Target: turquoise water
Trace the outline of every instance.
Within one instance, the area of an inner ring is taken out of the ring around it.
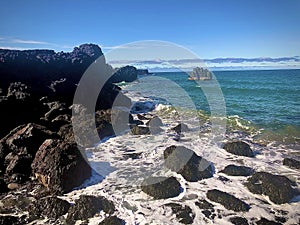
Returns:
[[[250,121],[252,124],[261,128],[282,133],[288,136],[288,132],[295,136],[300,135],[300,70],[252,70],[250,71],[215,71],[214,74],[219,84],[225,100],[227,116],[237,115],[244,120]],[[156,73],[152,76],[151,81],[144,79],[148,76],[141,77],[138,85],[129,89],[141,92],[142,95],[158,100],[165,104],[171,103],[183,107],[191,107],[186,104],[186,97],[181,97],[179,91],[168,84],[172,81],[181,86],[192,100],[197,108],[203,110],[209,114],[210,108],[207,99],[202,90],[203,87],[214,87],[213,82],[209,81],[203,81],[199,83],[187,79],[188,75],[183,72],[166,72],[164,73]]]

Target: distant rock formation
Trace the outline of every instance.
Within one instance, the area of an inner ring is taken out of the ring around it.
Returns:
[[[195,68],[194,68],[192,72],[190,74],[188,79],[191,80],[211,80],[212,78],[212,73],[207,69],[201,67],[197,67]]]
[[[149,73],[148,69],[137,69],[138,76],[139,75],[148,75]]]

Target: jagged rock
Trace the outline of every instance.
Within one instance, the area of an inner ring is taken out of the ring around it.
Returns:
[[[258,225],[282,225],[282,224],[277,222],[268,220],[264,218],[261,218],[260,220],[255,223]]]
[[[253,174],[253,169],[249,167],[243,166],[230,165],[226,166],[222,171],[219,172],[224,173],[231,176],[249,176]]]
[[[214,205],[210,203],[204,199],[202,199],[200,200],[196,202],[195,201],[195,205],[199,207],[200,208],[202,213],[208,218],[213,219],[215,218],[216,214],[215,215]]]
[[[252,193],[256,194],[260,194],[267,195],[271,201],[277,204],[281,204],[289,202],[297,193],[297,191],[292,187],[296,185],[296,184],[284,176],[269,174],[271,173],[261,172],[256,172],[249,178],[245,184],[245,185]]]
[[[76,219],[77,220],[84,220],[94,216],[94,215],[102,210],[107,213],[112,214],[115,210],[114,204],[110,201],[101,196],[98,197],[94,196],[81,195],[79,199],[75,201],[75,204],[71,206],[68,212],[66,223],[67,221],[67,224],[75,224]]]
[[[24,223],[23,219],[19,217],[15,216],[5,215],[0,215],[0,225],[23,225]]]
[[[140,120],[148,120],[150,119],[145,116],[140,114],[137,114],[137,118]]]
[[[174,145],[167,148],[164,152],[165,166],[171,170],[180,174],[184,177],[187,181],[194,182],[207,178],[213,177],[213,169],[212,164],[205,159],[199,156],[193,151],[182,146],[174,146]]]
[[[29,213],[34,216],[43,217],[47,217],[53,219],[57,219],[61,216],[67,213],[71,205],[66,201],[56,197],[50,196],[49,197],[41,198],[31,204],[29,208]]]
[[[235,225],[248,225],[248,223],[247,219],[242,217],[236,217],[238,216],[234,217],[233,217],[229,219],[231,223],[233,223]]]
[[[132,82],[136,80],[137,78],[137,69],[135,67],[131,66],[125,66],[120,68],[115,71],[109,80],[109,82],[116,83],[122,82],[123,81],[128,82]]]
[[[185,132],[189,131],[189,129],[187,125],[183,123],[181,123],[177,125],[174,127],[170,129],[173,130],[177,133],[180,134],[183,132]]]
[[[83,181],[91,176],[91,169],[85,157],[84,152],[81,151],[74,142],[64,142],[60,140],[52,139],[47,139],[40,147],[36,154],[35,158],[31,166],[33,174],[35,175],[37,179],[53,193],[65,193],[80,185]]]
[[[104,220],[99,223],[99,225],[124,225],[125,223],[126,222],[121,219],[115,216],[111,216],[104,219]]]
[[[179,204],[174,203],[170,203],[165,205],[165,206],[171,207],[172,211],[176,216],[176,217],[180,223],[187,224],[192,224],[194,220],[195,216],[195,215],[190,207],[185,205],[186,206]]]
[[[224,206],[226,209],[236,211],[249,211],[250,207],[248,204],[230,194],[223,192],[219,190],[213,189],[214,190],[209,190],[207,193],[207,198],[212,201],[215,202],[216,202]]]
[[[8,155],[5,159],[7,165],[5,173],[5,178],[7,182],[11,182],[22,183],[27,180],[31,174],[31,164],[33,160],[32,156],[28,154],[22,154],[16,155],[11,153],[11,155]],[[16,174],[20,174],[17,177]]]
[[[232,142],[229,142],[225,144],[224,144],[223,148],[228,152],[232,154],[239,155],[239,156],[254,157],[254,153],[253,152],[248,144],[242,141],[236,141]]]
[[[151,134],[150,129],[150,128],[146,126],[142,126],[138,125],[139,126],[135,126],[131,129],[131,133],[134,135],[147,135]]]
[[[283,163],[283,165],[285,165],[291,168],[300,169],[300,161],[296,160],[297,159],[288,158],[284,158]]]
[[[181,192],[181,186],[177,179],[173,177],[149,177],[148,179],[144,180],[141,186],[142,191],[151,196],[155,199],[163,199],[170,198],[178,196]]]

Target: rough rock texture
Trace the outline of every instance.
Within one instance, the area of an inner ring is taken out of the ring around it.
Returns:
[[[61,216],[67,213],[71,205],[66,201],[56,197],[53,197],[49,196],[51,197],[40,198],[29,207],[29,211],[31,215],[36,216],[43,217],[47,217],[53,219],[57,219]]]
[[[296,184],[284,176],[269,174],[271,173],[261,172],[257,172],[250,177],[245,184],[245,185],[252,193],[259,194],[267,195],[270,199],[273,202],[277,204],[281,204],[289,202],[297,193],[297,191],[292,187],[296,185]]]
[[[253,152],[248,144],[242,141],[235,141],[233,142],[229,142],[225,144],[224,144],[223,148],[228,152],[236,155],[250,157],[254,157],[254,153]]]
[[[131,129],[131,133],[134,135],[147,135],[151,134],[150,129],[148,126],[143,126],[137,125],[139,126],[135,126]]]
[[[224,173],[231,176],[249,176],[253,174],[253,169],[249,167],[243,166],[230,165],[226,166],[222,171],[219,172]]]
[[[75,224],[76,219],[77,220],[84,220],[94,216],[94,215],[102,210],[107,213],[112,214],[115,210],[114,204],[103,197],[99,196],[100,197],[93,196],[81,195],[79,199],[75,201],[75,204],[71,206],[68,212],[67,218],[66,220],[67,224]]]
[[[291,168],[298,169],[300,169],[300,161],[295,159],[289,158],[284,158],[283,163],[283,165],[285,165]]]
[[[135,67],[131,66],[127,66],[120,68],[115,71],[109,81],[114,83],[118,83],[123,81],[128,82],[132,82],[136,80],[137,78],[137,69]]]
[[[210,203],[204,199],[202,199],[195,202],[195,205],[201,209],[201,211],[205,216],[205,217],[209,218],[213,220],[216,216],[215,209],[214,210],[214,205]]]
[[[115,216],[111,216],[104,219],[104,220],[99,223],[99,225],[125,225],[125,221],[124,221],[121,219]]]
[[[280,223],[268,220],[264,218],[261,218],[260,220],[255,223],[258,225],[283,225]]]
[[[151,196],[155,199],[163,199],[170,198],[178,196],[181,192],[181,186],[177,179],[173,177],[151,177],[143,181],[141,187],[142,191]]]
[[[212,164],[203,158],[194,153],[193,151],[182,146],[174,146],[174,145],[167,148],[164,152],[165,166],[171,170],[180,174],[188,181],[195,182],[207,178],[213,177],[213,169]]]
[[[88,163],[85,159],[84,153],[80,151],[75,143],[64,142],[60,140],[52,139],[47,139],[40,147],[33,162],[31,166],[33,173],[39,181],[53,193],[64,193],[70,191],[75,187],[80,185],[83,181],[91,176],[91,169]]]
[[[4,216],[0,216],[0,225],[23,225],[24,223],[23,219],[19,217],[15,216],[3,215]]]
[[[173,130],[177,133],[180,134],[181,132],[185,132],[189,131],[189,129],[187,125],[183,123],[181,123],[177,125],[174,127],[170,129]]]
[[[214,190],[209,190],[207,193],[207,198],[212,201],[215,202],[222,204],[226,209],[236,211],[249,211],[250,207],[248,204],[233,196],[225,192],[223,192],[219,190],[213,189]]]
[[[171,207],[172,211],[176,216],[176,217],[180,223],[187,224],[192,224],[194,220],[195,216],[195,215],[190,207],[175,203],[170,203],[165,205],[165,206]]]
[[[248,222],[246,218],[240,217],[233,217],[229,219],[232,224],[237,225],[248,225]]]

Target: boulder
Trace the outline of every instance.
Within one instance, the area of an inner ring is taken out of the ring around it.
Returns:
[[[125,221],[124,221],[121,219],[115,216],[111,216],[104,219],[104,220],[99,223],[99,225],[125,225]]]
[[[149,126],[151,134],[157,134],[163,131],[160,127],[164,125],[163,124],[160,118],[156,116],[152,118],[148,121],[147,121],[146,125]]]
[[[131,133],[134,135],[149,135],[151,134],[150,129],[148,126],[138,125],[139,126],[135,126],[131,129]]]
[[[163,199],[170,198],[178,196],[181,192],[181,186],[177,179],[173,177],[150,177],[146,179],[142,183],[141,187],[142,191],[151,196],[155,199]]]
[[[252,193],[256,194],[267,195],[271,201],[277,204],[279,204],[288,203],[297,193],[297,191],[292,187],[296,185],[296,184],[287,178],[287,177],[279,175],[274,175],[269,173],[263,172],[256,172],[249,178],[245,184],[245,185]]]
[[[95,196],[81,195],[79,199],[75,201],[75,204],[70,207],[68,213],[67,218],[66,220],[67,224],[75,224],[76,220],[84,220],[94,216],[94,215],[102,210],[107,213],[110,214],[114,213],[115,209],[114,204],[110,201],[101,196]]]
[[[224,173],[231,176],[249,176],[253,174],[253,169],[249,167],[243,166],[230,165],[226,166],[221,172],[220,170],[220,173]]]
[[[83,183],[84,180],[88,179],[91,175],[91,169],[85,157],[85,153],[77,147],[77,144],[73,142],[65,142],[60,140],[54,139],[47,139],[40,147],[36,154],[35,158],[31,166],[33,173],[38,180],[53,193],[60,194],[68,192]]]
[[[258,225],[282,225],[282,223],[274,222],[276,221],[271,221],[265,218],[261,218],[260,220],[255,223]]]
[[[182,134],[180,133],[189,131],[189,129],[187,125],[183,123],[181,123],[177,125],[174,127],[170,129],[174,131],[178,134]]]
[[[228,152],[235,155],[242,156],[250,157],[254,157],[254,154],[252,150],[248,144],[242,141],[235,141],[233,142],[229,142],[225,144],[224,143],[223,149],[224,149]]]
[[[179,222],[185,224],[192,224],[194,220],[195,216],[195,215],[190,207],[188,206],[175,203],[169,203],[164,206],[166,206],[171,207],[173,214],[175,214]]]
[[[61,216],[67,213],[71,205],[66,201],[56,197],[52,196],[48,196],[48,197],[38,199],[35,203],[34,201],[33,204],[29,206],[29,213],[33,216],[39,216],[40,218],[47,217],[55,220],[59,218]]]
[[[235,216],[236,217],[231,217],[229,220],[232,224],[237,225],[249,225],[249,224],[246,218]]]
[[[250,207],[248,204],[230,194],[227,193],[216,189],[212,189],[214,190],[209,190],[207,193],[207,198],[212,201],[220,204],[224,206],[226,209],[236,211],[236,212],[243,211],[249,211]]]
[[[285,165],[291,168],[296,169],[300,169],[300,161],[295,159],[289,158],[284,158],[283,163],[283,165]]]
[[[131,66],[125,66],[117,69],[116,70],[112,76],[109,80],[109,82],[116,83],[123,82],[132,82],[136,80],[137,78],[137,69],[135,67]]]
[[[205,159],[199,156],[193,151],[182,146],[174,146],[174,145],[165,149],[164,153],[165,165],[169,169],[182,175],[187,181],[194,182],[207,178],[213,177],[213,169],[212,164]]]

